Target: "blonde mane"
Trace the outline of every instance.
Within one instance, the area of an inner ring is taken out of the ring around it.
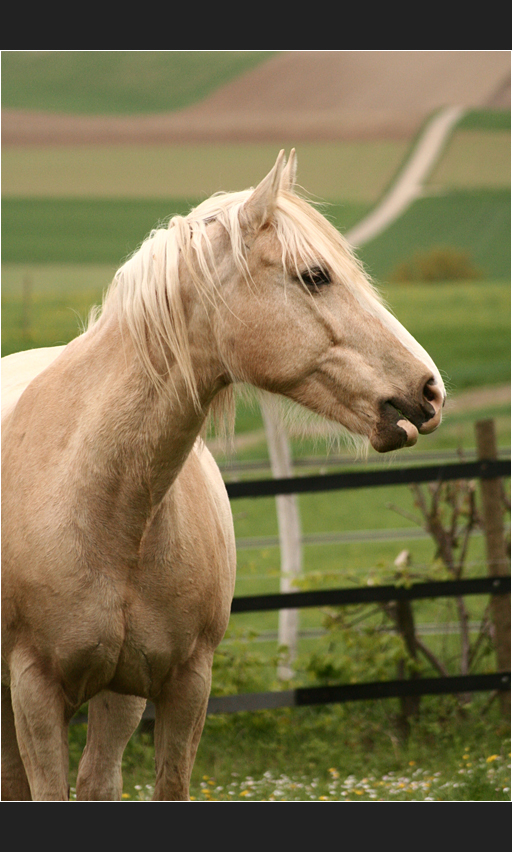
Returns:
[[[192,398],[198,403],[197,387],[191,361],[185,315],[179,284],[179,262],[183,259],[197,296],[214,311],[222,298],[215,265],[215,253],[207,228],[209,222],[217,220],[229,235],[234,263],[250,284],[240,217],[241,210],[253,191],[252,188],[241,192],[215,194],[191,210],[187,216],[174,216],[166,226],[154,230],[118,270],[106,295],[101,310],[91,314],[89,328],[113,310],[124,319],[141,361],[154,385],[162,391],[167,387],[167,373],[162,375],[155,369],[148,346],[148,328],[153,346],[158,346],[169,371],[169,351],[176,363]],[[283,263],[289,270],[325,264],[337,279],[343,281],[362,305],[373,314],[382,311],[382,301],[347,242],[331,223],[307,202],[294,193],[282,190],[278,196],[273,225],[282,249]]]

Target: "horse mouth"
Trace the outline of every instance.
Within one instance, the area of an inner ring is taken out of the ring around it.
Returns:
[[[437,422],[430,427],[430,421],[437,418],[414,416],[414,423],[412,416],[408,416],[398,404],[392,401],[388,401],[382,405],[379,418],[370,435],[370,443],[377,452],[383,453],[401,449],[405,447],[410,447],[416,444],[420,433],[431,431],[437,427]]]
[[[379,427],[373,430],[370,436],[370,442],[374,450],[380,453],[384,453],[412,446],[416,444],[419,433],[417,427],[410,421],[398,415],[395,422],[386,424],[383,428],[382,422]]]

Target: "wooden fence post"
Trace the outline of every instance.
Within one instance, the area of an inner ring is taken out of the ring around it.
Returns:
[[[486,546],[488,572],[490,576],[508,575],[510,569],[505,544],[503,515],[504,509],[501,479],[480,479],[480,486],[482,505],[482,516]],[[510,595],[492,595],[491,600],[491,610],[494,629],[497,666],[499,671],[510,671]],[[497,459],[497,446],[495,424],[492,419],[477,421],[475,428],[478,457],[481,461]],[[502,713],[508,717],[510,710],[510,691],[501,691],[500,696]]]
[[[302,542],[301,525],[298,498],[296,494],[276,495],[276,501],[280,546],[281,568],[280,590],[284,593],[294,591],[294,581],[302,572]],[[287,436],[273,409],[264,396],[261,401],[261,410],[265,428],[273,478],[291,478],[293,474],[292,456]],[[294,674],[293,664],[297,655],[300,612],[296,609],[284,609],[279,612],[278,633],[278,645],[288,649],[286,660],[278,665],[278,678],[285,681],[290,680]]]

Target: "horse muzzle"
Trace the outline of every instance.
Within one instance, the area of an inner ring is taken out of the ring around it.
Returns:
[[[412,402],[404,398],[394,397],[383,402],[380,407],[379,417],[375,426],[370,435],[370,442],[375,450],[381,453],[412,446],[416,443],[419,434],[431,434],[439,425],[442,418],[442,410],[445,399],[444,393],[431,377],[422,386],[419,400]]]

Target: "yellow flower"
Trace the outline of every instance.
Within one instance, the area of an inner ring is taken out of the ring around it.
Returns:
[[[414,766],[416,763],[416,761],[412,760],[410,760],[408,765],[410,766]]]
[[[493,754],[486,759],[486,762],[490,763],[491,762],[499,758],[497,754]]]
[[[123,799],[128,799],[130,798],[130,794],[128,793],[123,793],[122,796]]]

